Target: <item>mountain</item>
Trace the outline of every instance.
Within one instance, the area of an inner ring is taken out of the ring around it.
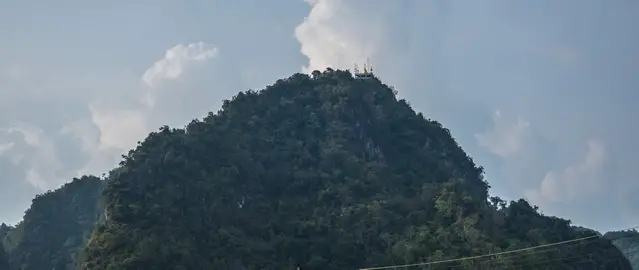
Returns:
[[[441,124],[415,112],[405,100],[398,100],[394,91],[376,78],[357,80],[347,71],[328,69],[324,72],[314,71],[311,76],[299,74],[281,80],[261,91],[240,92],[230,100],[224,101],[221,109],[182,128],[163,127],[152,133],[123,159],[118,167],[109,172],[104,193],[104,216],[88,242],[81,260],[81,269],[207,269],[350,269],[441,260],[512,250],[595,235],[594,231],[573,228],[568,220],[542,215],[525,200],[507,202],[488,195],[489,184],[483,179],[483,170],[465,153]],[[627,260],[609,240],[596,238],[541,250],[432,265],[432,269],[508,269],[631,269]]]
[[[639,233],[635,230],[628,230],[624,231],[614,231],[604,234],[604,238],[611,240],[622,252],[628,259],[633,267],[633,269],[639,269]]]
[[[13,269],[30,270],[54,269],[58,270],[75,269],[77,252],[82,250],[92,231],[98,217],[102,211],[98,205],[99,200],[104,184],[99,178],[91,176],[85,176],[69,182],[57,190],[47,192],[37,196],[33,199],[31,207],[27,210],[21,223],[7,232],[4,241],[9,248],[9,259]]]

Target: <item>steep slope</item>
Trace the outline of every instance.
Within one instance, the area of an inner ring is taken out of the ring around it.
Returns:
[[[296,74],[261,91],[242,92],[224,104],[219,112],[192,122],[184,129],[163,128],[151,134],[110,173],[105,191],[106,218],[95,231],[87,247],[82,269],[183,269],[307,269],[345,269],[446,259],[509,250],[582,237],[593,233],[574,230],[567,220],[542,216],[524,200],[509,203],[488,196],[488,184],[483,180],[481,167],[477,167],[439,123],[425,119],[378,80],[354,80],[349,72],[329,70],[309,76]],[[579,243],[559,249],[491,259],[481,264],[484,269],[515,267],[524,269],[601,269],[630,269],[627,261],[609,241],[599,239],[586,244]],[[435,265],[432,269],[478,265],[477,261]]]
[[[610,239],[622,252],[628,259],[633,267],[633,269],[639,269],[639,233],[635,230],[629,230],[627,231],[615,231],[606,233],[604,236],[606,239]]]
[[[36,196],[31,206],[26,212],[22,223],[15,229],[20,229],[21,233],[14,241],[9,255],[11,263],[14,269],[28,270],[57,269],[55,270],[74,269],[76,253],[82,249],[88,238],[101,211],[98,207],[98,202],[103,186],[103,181],[96,177],[85,176],[68,183],[54,191],[50,191],[44,194]]]

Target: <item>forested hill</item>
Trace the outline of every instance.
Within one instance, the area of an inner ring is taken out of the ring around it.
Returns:
[[[90,176],[85,176],[78,179],[74,179],[60,188],[37,196],[33,199],[31,207],[26,211],[23,221],[14,227],[0,226],[0,235],[9,256],[0,251],[0,270],[7,269],[2,267],[3,263],[10,262],[12,267],[9,269],[22,270],[42,270],[46,269],[65,270],[76,269],[78,252],[82,251],[92,231],[99,215],[103,212],[98,203],[103,187],[103,181],[96,177]]]
[[[109,173],[104,195],[106,218],[93,233],[82,258],[82,269],[268,269],[349,269],[447,259],[516,249],[592,235],[593,231],[575,230],[567,220],[540,215],[535,208],[522,199],[508,203],[488,196],[488,186],[481,171],[441,125],[414,112],[406,101],[397,99],[393,90],[376,79],[355,80],[349,72],[328,69],[310,76],[299,74],[281,80],[261,91],[244,91],[224,102],[221,110],[179,129],[165,127],[151,134],[124,158],[120,165]],[[486,260],[434,265],[432,270],[463,266],[457,269],[585,269],[630,269],[628,262],[609,241],[598,238],[589,242]]]

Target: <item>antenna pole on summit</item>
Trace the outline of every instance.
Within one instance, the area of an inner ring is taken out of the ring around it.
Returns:
[[[374,78],[373,69],[371,65],[370,64],[370,60],[368,57],[367,60],[365,64],[364,65],[363,71],[360,71],[356,63],[355,66],[354,75],[356,79],[369,79]]]

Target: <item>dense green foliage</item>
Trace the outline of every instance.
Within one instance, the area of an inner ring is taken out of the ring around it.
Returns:
[[[31,207],[26,211],[23,222],[6,234],[9,239],[4,240],[10,248],[9,258],[14,269],[29,270],[57,269],[55,270],[75,269],[75,259],[77,252],[81,250],[91,234],[98,216],[101,212],[97,205],[104,185],[103,181],[96,177],[85,176],[68,183],[54,191],[50,191],[37,196],[33,199]]]
[[[9,252],[16,246],[19,240],[22,236],[24,230],[23,222],[19,222],[16,226],[9,226],[3,223],[1,228],[0,226],[0,234],[2,241],[2,243],[6,251]]]
[[[8,225],[4,223],[0,224],[0,239],[4,239],[4,238],[11,230],[12,229],[11,226]]]
[[[8,257],[7,255],[4,247],[0,245],[0,270],[9,270],[11,269],[9,264]]]
[[[287,269],[354,269],[373,266],[422,262],[510,250],[592,235],[592,231],[574,230],[567,220],[540,215],[536,209],[523,200],[508,203],[488,196],[488,185],[483,179],[483,173],[455,142],[447,129],[413,111],[406,101],[397,99],[392,90],[377,79],[355,81],[349,72],[329,70],[311,75],[296,74],[261,91],[242,92],[224,103],[220,112],[192,122],[183,129],[162,128],[151,134],[124,158],[119,167],[110,172],[105,190],[105,218],[93,234],[87,246],[82,269],[107,270],[172,269]],[[609,241],[598,239],[590,242],[522,254],[457,263],[435,265],[432,269],[460,266],[487,269],[514,267],[521,269],[560,269],[630,269],[627,261]]]
[[[604,238],[609,239],[621,250],[623,254],[627,257],[634,269],[639,269],[639,233],[635,230],[628,230],[626,231],[621,231],[609,232],[604,235]]]
[[[0,246],[4,247],[6,249],[8,245],[5,242],[5,240],[7,236],[13,229],[12,227],[4,223],[0,224]]]
[[[0,223],[0,270],[8,270],[10,269],[8,256],[6,252],[6,248],[3,242],[4,242],[3,239],[5,239],[6,235],[10,232],[12,228],[6,224],[2,223],[1,225]]]

